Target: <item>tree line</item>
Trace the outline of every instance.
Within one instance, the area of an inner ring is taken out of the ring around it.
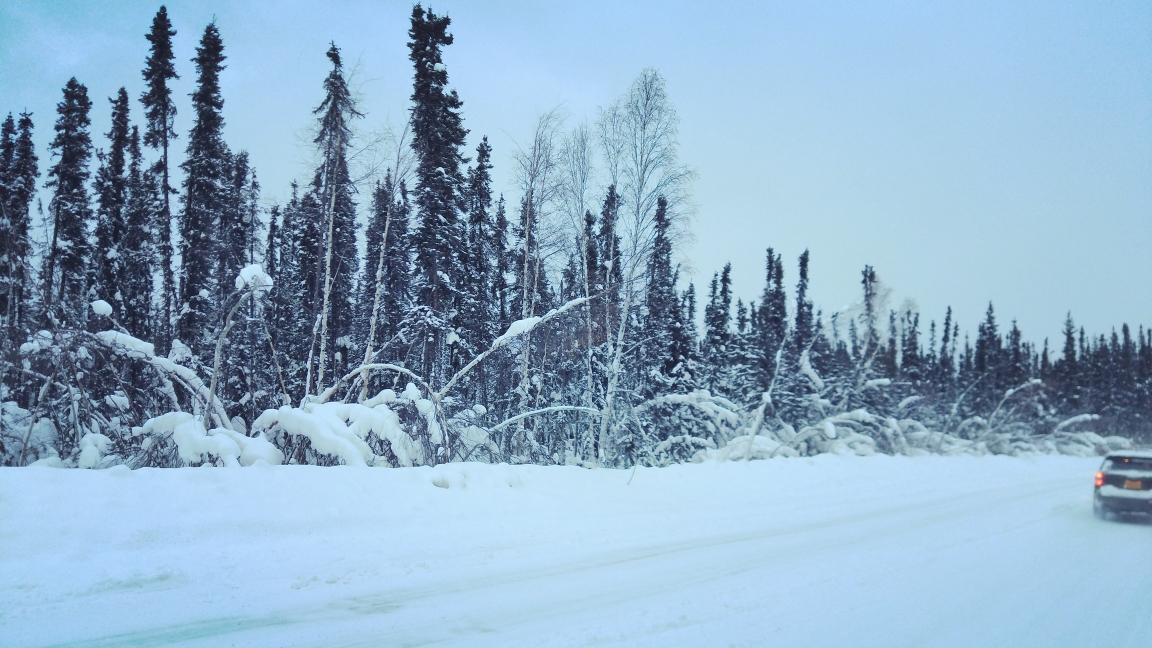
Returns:
[[[462,101],[450,87],[441,52],[453,42],[449,19],[415,5],[407,34],[413,78],[409,119],[401,130],[370,141],[358,131],[359,111],[338,46],[330,45],[323,101],[314,109],[316,170],[305,183],[293,183],[288,203],[265,208],[249,155],[226,144],[220,78],[226,58],[220,29],[207,25],[196,49],[191,131],[175,132],[173,27],[163,6],[148,30],[140,124],[123,87],[111,99],[106,149],[92,143],[89,90],[73,77],[62,90],[44,185],[52,193],[47,208],[33,209],[39,172],[31,114],[8,115],[0,129],[0,331],[3,341],[0,441],[7,466],[55,455],[74,466],[86,452],[135,466],[213,462],[213,452],[180,454],[178,435],[156,440],[144,433],[158,416],[188,411],[204,428],[269,439],[288,462],[330,464],[346,460],[310,428],[298,433],[256,425],[271,410],[313,415],[335,402],[389,409],[405,432],[403,454],[391,427],[356,428],[353,409],[339,415],[375,458],[393,465],[466,459],[620,466],[682,462],[740,439],[771,441],[774,453],[943,451],[948,447],[995,452],[1059,449],[1060,435],[1074,429],[1152,440],[1152,329],[1089,337],[1068,315],[1061,351],[1027,342],[1014,322],[1003,333],[991,304],[972,344],[949,312],[924,328],[914,307],[891,310],[874,268],[863,269],[858,307],[825,318],[808,298],[808,251],[798,258],[794,298],[789,304],[784,259],[769,247],[760,299],[733,304],[729,265],[715,274],[699,305],[695,286],[681,282],[674,254],[686,231],[692,170],[677,158],[677,116],[659,72],[648,68],[594,120],[566,130],[559,110],[540,116],[530,143],[512,153],[519,194],[510,203],[492,190],[493,150],[485,136],[468,152]],[[184,159],[176,170],[168,154],[184,137]],[[366,166],[354,159],[369,148],[376,163]]]

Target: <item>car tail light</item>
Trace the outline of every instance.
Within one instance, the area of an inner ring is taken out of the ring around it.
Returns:
[[[1105,478],[1103,472],[1097,472],[1095,475],[1095,487],[1099,488],[1104,485]]]

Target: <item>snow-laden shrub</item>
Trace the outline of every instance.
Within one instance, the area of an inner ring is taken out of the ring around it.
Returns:
[[[15,401],[0,402],[0,457],[3,465],[26,465],[50,457],[58,457],[55,446],[58,438],[57,427],[51,419],[43,416],[34,416],[32,411],[20,408]]]
[[[146,451],[166,453],[168,444],[174,446],[180,461],[188,465],[221,465],[230,467],[249,466],[259,461],[269,464],[277,465],[283,462],[284,454],[262,436],[249,437],[233,430],[222,428],[205,429],[201,420],[191,414],[183,412],[172,412],[152,419],[132,430],[133,437],[142,438],[141,446]]]
[[[422,447],[401,427],[398,416],[384,402],[370,406],[359,404],[358,403],[308,403],[299,408],[286,406],[273,410],[268,410],[253,423],[253,431],[266,431],[278,446],[285,449],[290,463],[317,463],[319,456],[325,455],[351,466],[388,465],[412,466],[424,463],[425,455]],[[378,455],[368,441],[372,436],[384,444]]]

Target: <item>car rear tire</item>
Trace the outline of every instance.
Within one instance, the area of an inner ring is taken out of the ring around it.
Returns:
[[[1106,509],[1102,507],[1098,499],[1094,497],[1093,504],[1093,513],[1096,518],[1101,520],[1105,520],[1109,519],[1109,515]]]

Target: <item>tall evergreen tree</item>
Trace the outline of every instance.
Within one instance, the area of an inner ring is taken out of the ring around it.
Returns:
[[[319,209],[311,192],[300,198],[297,184],[293,181],[290,200],[284,208],[276,242],[276,271],[273,276],[274,285],[269,298],[271,333],[288,395],[291,401],[297,401],[304,396],[308,354],[315,322],[309,317],[301,317],[301,313],[311,315],[312,307],[308,300],[310,296],[316,294],[316,261],[320,247]]]
[[[39,174],[32,136],[33,124],[30,113],[21,113],[18,125],[14,124],[10,114],[0,129],[0,213],[0,294],[3,298],[3,306],[0,310],[0,317],[3,321],[6,340],[14,341],[23,337],[31,325],[29,307],[32,292],[30,283],[32,278],[28,264],[32,246],[29,232],[31,223],[30,205],[35,193],[35,181]]]
[[[919,313],[908,308],[901,315],[901,331],[900,372],[903,378],[915,381],[921,380],[923,373],[923,357],[919,339]]]
[[[150,44],[150,52],[142,72],[147,88],[140,99],[145,109],[146,129],[143,140],[146,146],[159,150],[161,154],[152,171],[159,184],[160,210],[156,217],[156,234],[161,274],[158,325],[156,340],[159,352],[166,353],[173,335],[172,327],[176,317],[177,286],[173,268],[174,259],[172,222],[173,218],[170,197],[175,190],[170,183],[169,145],[171,140],[176,139],[175,122],[176,109],[169,82],[179,78],[175,71],[172,38],[176,34],[167,15],[166,6],[161,6],[154,18],[150,32],[145,36]]]
[[[325,98],[313,113],[319,116],[319,131],[314,141],[320,152],[322,163],[314,175],[311,192],[317,199],[322,210],[322,254],[317,257],[318,294],[313,295],[314,315],[319,324],[313,350],[317,361],[315,386],[321,390],[328,380],[343,375],[348,368],[353,324],[354,281],[360,270],[356,246],[356,206],[352,198],[354,191],[348,168],[347,153],[352,137],[351,120],[362,115],[357,111],[345,77],[339,50],[333,43],[326,53],[333,66],[324,82]]]
[[[767,390],[773,376],[777,371],[777,352],[784,348],[787,337],[786,295],[783,283],[783,269],[782,256],[775,253],[772,248],[768,248],[766,254],[766,279],[758,318],[760,338],[758,342],[757,354],[760,364],[758,373],[761,391]],[[781,371],[784,366],[782,358]]]
[[[224,68],[223,43],[215,23],[205,28],[194,62],[197,72],[197,89],[193,94],[194,124],[190,132],[185,163],[181,165],[186,174],[180,246],[182,263],[180,287],[181,305],[177,335],[203,361],[208,363],[212,348],[211,340],[220,305],[216,298],[221,282],[232,280],[218,275],[221,217],[226,206],[231,156],[223,139],[223,99],[221,95],[219,74]]]
[[[16,138],[16,124],[10,112],[0,125],[0,209],[5,209],[9,200],[11,180],[10,176],[15,158]],[[0,217],[4,217],[7,212],[0,212]]]
[[[403,183],[397,187],[390,170],[382,183],[378,183],[373,191],[370,216],[366,232],[367,252],[364,273],[357,305],[357,327],[360,340],[370,340],[373,357],[382,351],[396,350],[394,337],[399,331],[400,324],[409,301],[410,265],[407,190]],[[378,309],[374,314],[372,308],[376,302],[379,295]],[[372,320],[375,314],[375,329]]]
[[[615,186],[610,184],[601,211],[596,239],[597,253],[595,257],[599,262],[592,288],[594,292],[602,293],[603,297],[597,301],[598,307],[595,311],[594,321],[604,328],[598,338],[600,342],[615,338],[619,325],[621,294],[623,279],[623,260],[621,256],[621,241],[617,230],[620,202]]]
[[[799,279],[797,284],[796,301],[796,309],[794,320],[793,345],[797,356],[808,348],[816,333],[813,311],[813,303],[808,297],[809,269],[809,250],[804,250],[799,259]]]
[[[109,99],[112,105],[111,128],[108,133],[109,147],[107,154],[99,153],[100,165],[95,184],[98,206],[95,232],[97,253],[93,257],[91,285],[96,296],[109,302],[118,321],[123,319],[124,309],[119,280],[123,274],[126,252],[124,241],[126,232],[125,211],[127,200],[129,131],[129,99],[125,89],[121,87],[115,99]]]
[[[53,220],[52,238],[45,262],[44,283],[44,308],[49,320],[80,327],[87,319],[87,271],[91,248],[87,235],[92,216],[89,194],[86,184],[90,176],[88,164],[92,154],[89,113],[92,103],[84,86],[73,78],[65,85],[63,101],[57,105],[58,118],[54,128],[56,133],[50,147],[57,161],[50,170],[47,186],[54,189],[49,209]]]
[[[259,186],[254,169],[250,166],[248,152],[242,151],[232,157],[229,171],[228,190],[221,216],[219,231],[219,252],[217,273],[220,282],[221,300],[234,289],[232,280],[244,266],[258,262],[260,258],[259,249],[262,243],[263,225],[260,218],[259,197]]]
[[[140,147],[141,143],[138,128],[133,126],[129,138],[124,217],[125,229],[123,242],[120,248],[123,258],[117,283],[122,299],[123,313],[121,323],[133,336],[149,340],[158,326],[152,305],[153,275],[162,263],[157,254],[156,218],[161,215],[156,174],[145,168]]]
[[[643,376],[647,378],[645,394],[649,398],[670,389],[674,379],[687,371],[683,334],[678,330],[683,327],[679,302],[674,283],[675,277],[671,262],[672,246],[669,234],[670,221],[667,212],[667,202],[662,196],[658,201],[655,217],[655,232],[652,252],[649,258],[647,270],[647,285],[643,326],[640,332],[642,354],[640,368]]]
[[[708,303],[705,307],[704,319],[705,329],[702,351],[703,358],[707,365],[710,376],[710,385],[714,391],[723,391],[729,386],[727,372],[729,361],[729,346],[731,342],[731,263],[725,265],[722,273],[714,274],[711,284]]]
[[[460,112],[462,104],[455,91],[447,91],[447,73],[442,61],[441,49],[454,41],[447,31],[450,19],[425,10],[418,4],[413,7],[408,45],[414,72],[411,116],[413,135],[412,145],[417,157],[415,199],[418,221],[413,233],[413,247],[416,252],[416,287],[419,303],[427,307],[435,317],[443,321],[442,329],[452,325],[459,308],[457,291],[462,282],[462,234],[459,216],[463,178],[459,167],[465,162],[461,153],[467,131],[463,127]],[[431,339],[424,347],[423,370],[427,376],[438,380],[448,372],[447,331],[442,330],[428,335]]]
[[[861,316],[864,329],[863,336],[858,354],[853,354],[866,362],[868,358],[878,351],[880,344],[879,323],[879,315],[878,311],[880,306],[879,283],[874,267],[866,265],[862,273],[862,283],[864,295],[863,302],[863,312]]]
[[[468,219],[465,253],[467,260],[464,269],[464,283],[461,289],[461,320],[464,339],[474,353],[488,347],[498,333],[499,324],[490,293],[490,287],[493,281],[495,256],[492,245],[493,239],[491,173],[491,148],[485,136],[478,146],[475,164],[468,170],[465,206]]]
[[[504,198],[502,194],[498,199],[496,209],[494,227],[491,243],[494,260],[493,266],[495,272],[492,284],[492,299],[498,312],[498,330],[502,331],[506,329],[511,320],[511,314],[508,299],[507,276],[509,272],[508,237],[508,223]]]
[[[673,341],[676,356],[686,359],[684,376],[686,381],[694,381],[699,384],[700,363],[698,331],[696,325],[696,316],[697,312],[696,293],[694,284],[690,283],[687,288],[680,296],[680,321],[682,325],[676,329]]]
[[[952,310],[950,305],[947,309],[943,324],[940,350],[937,365],[937,380],[939,384],[946,385],[950,384],[954,374],[955,338],[951,335],[952,319]]]

